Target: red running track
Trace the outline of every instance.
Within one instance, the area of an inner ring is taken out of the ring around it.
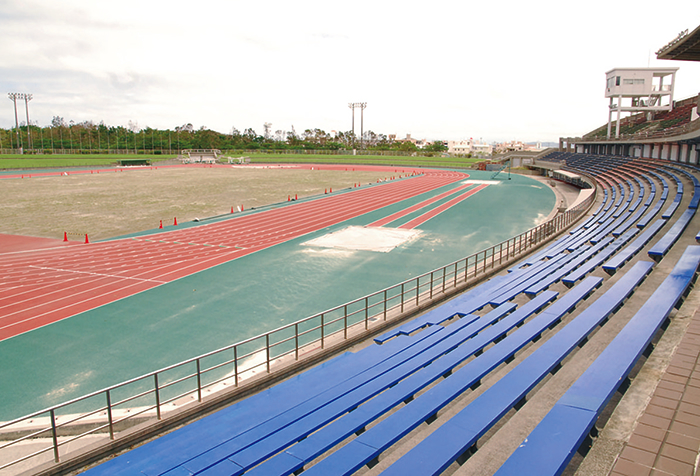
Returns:
[[[318,199],[241,216],[215,223],[140,237],[66,247],[0,254],[0,341],[192,274],[361,215],[466,178],[468,174],[447,171],[423,170],[424,174],[399,181],[388,182]],[[394,169],[362,167],[363,170],[374,170],[391,173]]]

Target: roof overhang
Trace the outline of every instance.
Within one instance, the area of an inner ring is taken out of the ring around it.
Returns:
[[[566,171],[562,169],[558,169],[552,173],[559,174],[573,180],[582,180],[582,178],[580,175],[570,172]]]
[[[658,59],[692,61],[700,61],[700,25],[696,29],[689,33],[688,30],[680,33],[677,38],[656,52]]]

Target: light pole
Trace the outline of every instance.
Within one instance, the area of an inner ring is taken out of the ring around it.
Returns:
[[[8,98],[13,101],[14,107],[15,118],[16,126],[17,143],[16,144],[18,149],[20,149],[20,154],[22,149],[21,144],[21,140],[19,130],[17,110],[16,100],[20,97],[20,93],[8,93]]]
[[[352,132],[354,138],[355,132],[354,128],[355,124],[354,111],[355,108],[360,108],[361,112],[361,149],[363,146],[363,111],[367,106],[367,102],[360,102],[356,103],[348,103],[348,107],[352,109]]]
[[[364,148],[364,142],[363,144],[364,139],[363,122],[363,112],[367,105],[366,101],[361,103],[356,103],[356,106],[360,108],[361,112],[361,149]]]
[[[351,108],[352,112],[352,131],[353,137],[354,139],[355,124],[355,120],[354,113],[355,103],[348,103],[348,107]]]
[[[22,94],[23,98],[25,101],[26,114],[27,124],[27,135],[28,149],[32,150],[32,146],[30,134],[30,125],[28,109],[28,102],[33,98],[33,94]]]

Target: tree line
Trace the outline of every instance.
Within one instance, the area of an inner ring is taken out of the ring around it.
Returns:
[[[0,129],[0,149],[22,149],[26,152],[49,153],[56,151],[78,153],[97,153],[112,150],[126,150],[138,153],[169,154],[185,149],[212,149],[229,150],[233,149],[256,150],[347,150],[356,149],[414,151],[418,148],[411,142],[390,140],[386,135],[367,131],[360,137],[349,131],[329,134],[320,129],[306,129],[302,133],[282,131],[271,132],[270,125],[266,122],[263,135],[248,127],[242,132],[234,127],[228,135],[203,127],[196,129],[189,123],[169,129],[140,128],[137,124],[130,121],[127,127],[106,125],[102,122],[98,124],[88,121],[76,123],[54,115],[50,126],[22,125],[18,128]],[[421,150],[431,152],[447,151],[445,141],[436,141]]]

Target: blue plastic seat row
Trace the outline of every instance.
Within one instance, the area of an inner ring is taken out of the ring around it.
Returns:
[[[518,310],[428,366],[412,374],[362,405],[334,420],[328,425],[304,439],[298,424],[286,428],[266,440],[228,457],[228,461],[234,461],[242,467],[250,467],[272,455],[276,455],[247,474],[288,474],[299,469],[305,464],[354,433],[361,433],[367,425],[401,403],[410,401],[417,392],[441,377],[448,377],[453,369],[471,356],[480,351],[490,342],[499,341],[496,345],[490,348],[477,358],[482,364],[477,370],[481,376],[485,375],[511,354],[530,341],[523,339],[517,341],[511,335],[499,340],[523,321],[525,313]],[[548,302],[556,298],[557,293],[549,293],[543,297],[543,302]],[[487,356],[494,356],[498,354],[498,358],[489,360]],[[443,385],[448,380],[438,382],[437,386]],[[522,334],[519,328],[513,334]],[[283,453],[278,453],[286,447],[289,448]],[[206,476],[210,471],[199,473]],[[530,323],[523,326],[531,329]],[[470,362],[467,366],[476,367]],[[561,306],[563,313],[566,306]]]
[[[622,330],[554,406],[553,408],[500,468],[495,476],[558,476],[565,470],[572,457],[595,424],[600,414],[650,343],[654,335],[681,299],[694,278],[700,263],[700,246],[689,246],[672,271]]]
[[[539,315],[509,335],[504,339],[461,368],[452,375],[372,427],[353,440],[305,471],[310,475],[317,474],[329,475],[350,474],[377,457],[383,451],[414,428],[434,415],[447,404],[479,382],[486,372],[496,367],[510,357],[526,343],[536,338],[550,326],[554,324],[573,307],[572,302],[577,302],[594,288],[600,284],[599,278],[594,278],[581,284],[582,292],[575,295],[571,302],[557,301]],[[294,453],[294,447],[287,452]],[[361,407],[355,411],[363,411]]]
[[[480,438],[512,408],[517,404],[578,345],[599,325],[604,322],[627,298],[652,269],[653,263],[640,261],[604,294],[598,298],[575,318],[539,347],[535,351],[463,409],[430,434],[383,472],[384,475],[438,475],[478,442]],[[387,447],[387,439],[396,441],[391,430],[385,432],[393,436],[383,434],[383,424],[391,419],[398,420],[403,409],[408,415],[413,413],[409,409],[428,393],[426,393],[336,452],[355,453],[356,457],[364,459],[363,463],[373,458]],[[309,470],[323,465],[323,470],[332,470],[325,462],[330,462],[331,456]],[[327,474],[350,474],[342,470]],[[338,463],[348,464],[341,459]]]
[[[676,242],[687,227],[690,221],[693,217],[695,213],[695,209],[687,209],[676,221],[661,239],[654,244],[648,252],[649,257],[659,262],[667,253]]]
[[[553,284],[561,280],[561,278],[567,275],[587,261],[613,241],[613,237],[608,237],[593,246],[585,245],[580,248],[581,253],[577,256],[569,261],[560,269],[534,284],[525,290],[525,294],[531,297],[546,289]]]
[[[599,266],[630,240],[639,229],[635,228],[630,230],[629,230],[604,248],[593,258],[575,270],[568,274],[561,280],[566,286],[570,287],[574,285],[576,281],[580,280],[587,274],[591,272]]]
[[[622,266],[645,246],[656,234],[666,222],[664,219],[659,219],[649,227],[629,245],[611,258],[605,263],[603,264],[603,268],[608,274],[613,275]]]

